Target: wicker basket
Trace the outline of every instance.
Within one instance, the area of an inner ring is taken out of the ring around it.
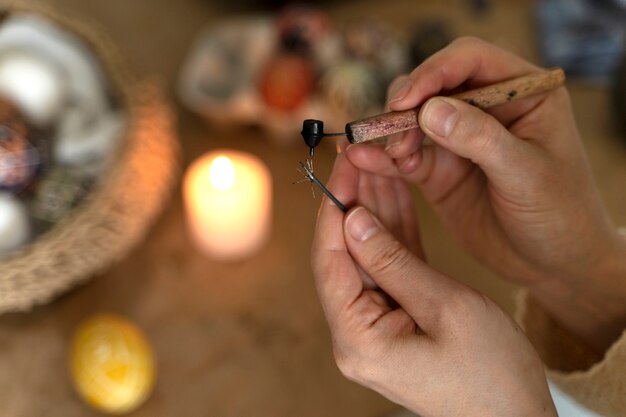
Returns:
[[[66,218],[11,257],[0,260],[0,313],[12,311],[24,311],[45,302],[89,278],[126,254],[145,234],[146,230],[165,202],[178,176],[178,144],[174,129],[174,118],[162,95],[160,86],[153,82],[139,82],[130,74],[109,38],[81,19],[61,14],[48,6],[28,2],[0,0],[1,13],[26,12],[47,18],[83,39],[100,59],[114,90],[119,97],[128,122],[122,139],[111,162],[104,170],[87,197]]]

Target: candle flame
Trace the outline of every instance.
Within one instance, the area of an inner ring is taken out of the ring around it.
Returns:
[[[231,160],[225,156],[217,156],[211,164],[209,175],[210,181],[213,187],[220,191],[225,191],[229,189],[234,185],[235,179],[235,171]]]

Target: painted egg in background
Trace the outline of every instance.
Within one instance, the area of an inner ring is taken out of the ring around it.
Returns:
[[[331,109],[349,119],[361,118],[378,112],[382,109],[384,101],[385,86],[374,67],[362,61],[354,60],[346,60],[335,65],[327,70],[320,80],[320,85],[322,94]]]
[[[314,74],[312,61],[301,55],[288,53],[278,55],[271,60],[262,75],[260,82],[260,93],[264,103],[269,107],[278,110],[286,112],[294,111],[308,99],[313,92],[314,84]]]
[[[32,183],[38,173],[41,164],[44,157],[41,146],[38,149],[37,145],[45,145],[42,141],[37,140],[37,136],[27,123],[19,110],[8,100],[0,97],[0,190],[18,194]]]
[[[139,407],[150,395],[155,381],[155,365],[151,347],[141,330],[126,318],[108,314],[104,314],[91,317],[78,326],[73,337],[70,354],[70,370],[75,389],[87,403],[100,411],[113,414],[127,413]]]

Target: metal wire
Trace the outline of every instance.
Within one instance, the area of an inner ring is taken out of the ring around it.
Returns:
[[[307,158],[306,163],[299,162],[300,168],[297,170],[302,173],[305,177],[304,179],[297,182],[307,181],[319,187],[322,192],[341,210],[345,213],[349,210],[335,197],[315,175],[313,171],[312,160]]]

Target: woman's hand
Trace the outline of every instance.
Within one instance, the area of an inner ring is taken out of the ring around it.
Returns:
[[[458,100],[431,96],[462,86],[471,88],[513,78],[539,69],[516,56],[477,39],[465,38],[455,42],[430,58],[408,75],[393,83],[389,105],[392,110],[405,110],[422,105],[419,117],[421,129],[407,132],[391,139],[385,147],[355,145],[346,150],[349,160],[360,169],[392,177],[402,177],[417,184],[444,222],[469,252],[501,276],[525,285],[562,323],[601,350],[619,335],[626,321],[626,262],[626,244],[609,220],[594,185],[572,114],[568,93],[564,88],[505,104],[485,112]],[[425,133],[435,145],[420,146]]]
[[[325,197],[320,211],[312,251],[312,264],[321,301],[330,326],[337,363],[344,375],[375,390],[423,416],[556,416],[540,360],[520,328],[488,298],[434,270],[424,262],[411,195],[402,179],[382,177],[358,170],[344,155],[339,155],[327,187],[345,204],[355,207],[346,216]]]

